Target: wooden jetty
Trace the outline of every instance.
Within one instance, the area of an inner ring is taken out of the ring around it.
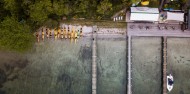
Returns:
[[[96,94],[97,92],[97,68],[96,57],[97,59],[96,50],[96,34],[97,26],[94,26],[93,29],[93,37],[92,50],[92,94]]]
[[[163,41],[163,94],[167,94],[167,38],[168,37],[164,36]]]

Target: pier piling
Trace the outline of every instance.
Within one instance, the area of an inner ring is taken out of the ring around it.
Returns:
[[[131,82],[131,36],[128,36],[128,81],[127,90],[127,94],[132,94],[131,85],[132,87]]]
[[[92,38],[93,36],[92,41],[93,41],[92,44],[92,94],[97,94],[97,70],[96,57],[97,59],[96,50],[96,34],[97,26],[93,26],[93,29],[92,36],[93,34]]]

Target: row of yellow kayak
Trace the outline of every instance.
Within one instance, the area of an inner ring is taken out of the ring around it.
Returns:
[[[40,39],[40,35],[41,35],[42,39],[43,41],[45,37],[45,34],[47,38],[52,38],[54,35],[55,40],[61,38],[62,39],[66,38],[65,39],[69,38],[67,39],[75,39],[79,38],[83,36],[82,28],[79,29],[81,30],[75,30],[73,27],[71,31],[70,32],[69,26],[67,30],[66,30],[65,26],[63,29],[58,28],[58,29],[51,30],[48,28],[44,28],[46,29],[42,28],[41,33],[41,34],[39,33],[41,32],[36,32],[36,36],[38,43]]]

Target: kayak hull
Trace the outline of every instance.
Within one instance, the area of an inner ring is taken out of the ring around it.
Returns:
[[[169,79],[173,81],[172,82],[174,81],[173,76],[171,74],[167,76],[167,88],[169,92],[173,89],[173,84],[169,84]]]

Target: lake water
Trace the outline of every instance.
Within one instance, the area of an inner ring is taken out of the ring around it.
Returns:
[[[70,40],[58,40],[56,41],[52,40],[44,42],[37,44],[35,50],[31,53],[27,55],[28,61],[31,63],[21,71],[20,71],[18,75],[18,79],[11,81],[6,82],[3,88],[1,89],[7,93],[5,94],[90,94],[91,92],[91,58],[92,54],[91,45],[91,38],[85,38],[78,40],[79,41],[75,44],[76,43],[70,43]]]
[[[6,71],[7,74],[13,72],[17,76],[11,80],[7,80],[0,89],[0,94],[91,94],[91,82],[92,46],[92,37],[91,36],[78,39],[75,44],[74,40],[65,40],[50,40],[43,42],[37,43],[32,51],[25,55],[26,61],[16,61],[19,62],[28,62],[21,70],[16,68],[11,71]],[[126,94],[127,90],[127,43],[125,35],[115,36],[103,36],[97,35],[97,63],[98,67],[97,84],[97,94]],[[162,42],[160,37],[132,37],[132,90],[133,94],[161,94],[162,89],[161,68],[162,64],[161,59],[161,44]],[[168,67],[168,73],[172,73],[174,76],[174,89],[168,94],[186,94],[190,93],[190,76],[187,74],[190,74],[190,39],[186,38],[168,38]],[[15,62],[14,60],[16,57],[9,55],[12,59],[7,62]],[[0,55],[1,60],[4,55]],[[11,74],[9,77],[13,76]],[[2,79],[2,73],[1,76]]]
[[[190,61],[190,38],[168,38],[167,47],[168,45],[168,58],[167,73],[172,73],[172,74],[174,78],[174,85],[173,90],[168,94],[189,94],[190,92]]]
[[[1,88],[1,91],[4,91],[4,94],[91,94],[91,78],[92,50],[91,44],[92,44],[92,37],[85,37],[80,39],[76,43],[69,40],[50,40],[43,42],[37,43],[35,47],[32,52],[27,54],[26,56],[29,63],[25,68],[18,72],[18,78],[12,81],[8,81],[4,83],[3,88]],[[97,88],[98,94],[126,94],[126,40],[125,36],[123,36],[118,38],[119,37],[111,38],[112,37],[105,38],[99,37],[97,40],[97,54],[98,56],[97,61],[98,69],[97,84]]]
[[[161,94],[162,89],[161,86],[161,38],[153,37],[132,37],[132,75],[132,93],[135,94]]]
[[[98,58],[97,62],[98,66],[98,82],[97,87],[98,93],[96,94],[126,94],[126,82],[127,84],[126,77],[127,74],[126,69],[126,51],[127,47],[126,40],[125,36],[121,36],[113,38],[109,37],[98,36],[97,43],[97,54]]]

